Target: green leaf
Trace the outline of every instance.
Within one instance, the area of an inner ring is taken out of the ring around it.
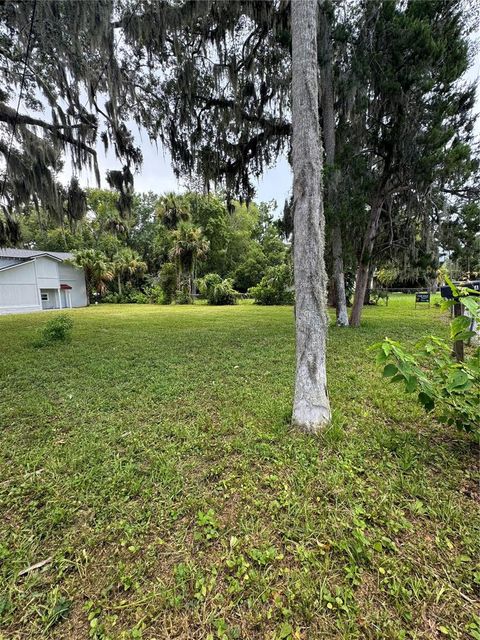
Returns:
[[[423,405],[424,409],[428,412],[434,409],[434,401],[432,397],[423,391],[418,394],[418,398],[419,402]]]
[[[417,387],[417,380],[416,376],[410,375],[407,381],[405,389],[406,393],[411,393],[415,391]]]
[[[398,369],[395,365],[390,363],[385,366],[383,372],[383,377],[391,377],[395,375],[397,373]]]
[[[293,633],[293,629],[292,627],[289,623],[285,622],[281,625],[278,635],[279,640],[285,640],[290,639]]]
[[[462,387],[467,383],[469,382],[469,378],[467,374],[463,371],[456,371],[449,382],[449,387],[452,388],[457,388]]]
[[[388,357],[384,352],[383,350],[379,350],[377,353],[376,358],[376,363],[380,365],[385,363],[388,358]]]
[[[476,335],[475,332],[471,331],[462,331],[455,336],[455,340],[458,341],[465,341]]]
[[[390,343],[388,342],[383,342],[381,346],[382,349],[385,355],[389,355],[391,353],[392,349],[392,347]]]
[[[452,291],[454,297],[458,297],[459,293],[457,288],[453,283],[448,275],[445,275],[445,281]]]
[[[462,303],[467,310],[471,313],[473,317],[477,318],[480,314],[480,298],[475,298],[471,296],[467,296],[469,297],[462,298]]]
[[[479,290],[477,290],[466,286],[461,288],[462,290],[462,292],[466,292],[470,296],[468,297],[472,297],[470,294],[473,294],[473,296],[477,296],[480,294]]]
[[[469,317],[461,315],[455,318],[450,324],[450,333],[452,338],[454,338],[461,332],[469,327],[471,320]]]

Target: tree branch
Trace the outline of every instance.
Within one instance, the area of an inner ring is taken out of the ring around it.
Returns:
[[[73,137],[68,131],[74,129],[78,128],[82,125],[55,125],[25,114],[19,114],[13,109],[4,104],[0,104],[0,122],[5,122],[11,124],[15,122],[25,125],[36,126],[53,133],[56,138],[64,142],[79,148],[96,157],[96,150],[80,140]],[[61,131],[63,128],[65,131]]]

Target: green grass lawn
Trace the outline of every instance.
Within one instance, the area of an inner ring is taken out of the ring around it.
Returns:
[[[294,368],[293,308],[240,305],[233,307],[98,306],[72,312],[75,324],[71,344],[38,349],[31,346],[36,330],[51,314],[0,317],[0,639],[227,639],[480,638],[480,619],[475,622],[480,576],[479,496],[475,466],[478,452],[465,436],[435,423],[399,388],[383,380],[368,346],[386,335],[409,342],[431,332],[446,334],[447,321],[438,308],[415,310],[412,296],[394,296],[388,305],[365,309],[365,325],[359,330],[330,329],[328,371],[334,421],[320,437],[302,436],[289,428]],[[42,567],[22,574],[30,565],[52,558]]]

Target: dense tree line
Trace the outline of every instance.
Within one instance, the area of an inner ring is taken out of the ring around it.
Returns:
[[[148,291],[155,282],[162,289],[162,280],[170,269],[175,275],[173,285],[166,284],[166,300],[183,291],[187,299],[197,292],[197,280],[208,274],[215,273],[222,279],[230,278],[236,291],[243,293],[260,282],[269,268],[285,264],[289,261],[289,248],[282,235],[281,226],[274,220],[273,203],[252,203],[248,206],[237,201],[230,202],[228,207],[224,196],[215,194],[203,195],[192,192],[181,194],[170,193],[160,196],[153,193],[135,193],[128,215],[120,217],[117,206],[117,193],[112,190],[88,189],[85,193],[85,214],[83,218],[72,220],[66,213],[61,221],[33,208],[21,218],[22,246],[50,251],[73,251],[82,259],[97,263],[97,267],[89,266],[98,275],[90,277],[91,293],[119,294],[116,299],[126,301],[135,298],[135,293]]]

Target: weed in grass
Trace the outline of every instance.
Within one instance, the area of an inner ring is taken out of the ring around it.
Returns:
[[[63,620],[68,616],[72,605],[71,601],[64,597],[60,592],[59,588],[55,587],[47,596],[47,604],[40,607],[40,614],[41,620],[44,626],[44,633],[47,633],[50,629]]]
[[[197,521],[198,529],[195,534],[195,538],[198,540],[204,540],[209,541],[218,538],[219,532],[219,525],[214,513],[213,509],[210,509],[205,512],[199,511],[197,514]]]
[[[37,337],[32,344],[36,348],[42,348],[53,344],[69,342],[71,339],[71,334],[73,326],[73,319],[69,316],[65,314],[58,314],[45,323],[45,325],[39,329]]]

